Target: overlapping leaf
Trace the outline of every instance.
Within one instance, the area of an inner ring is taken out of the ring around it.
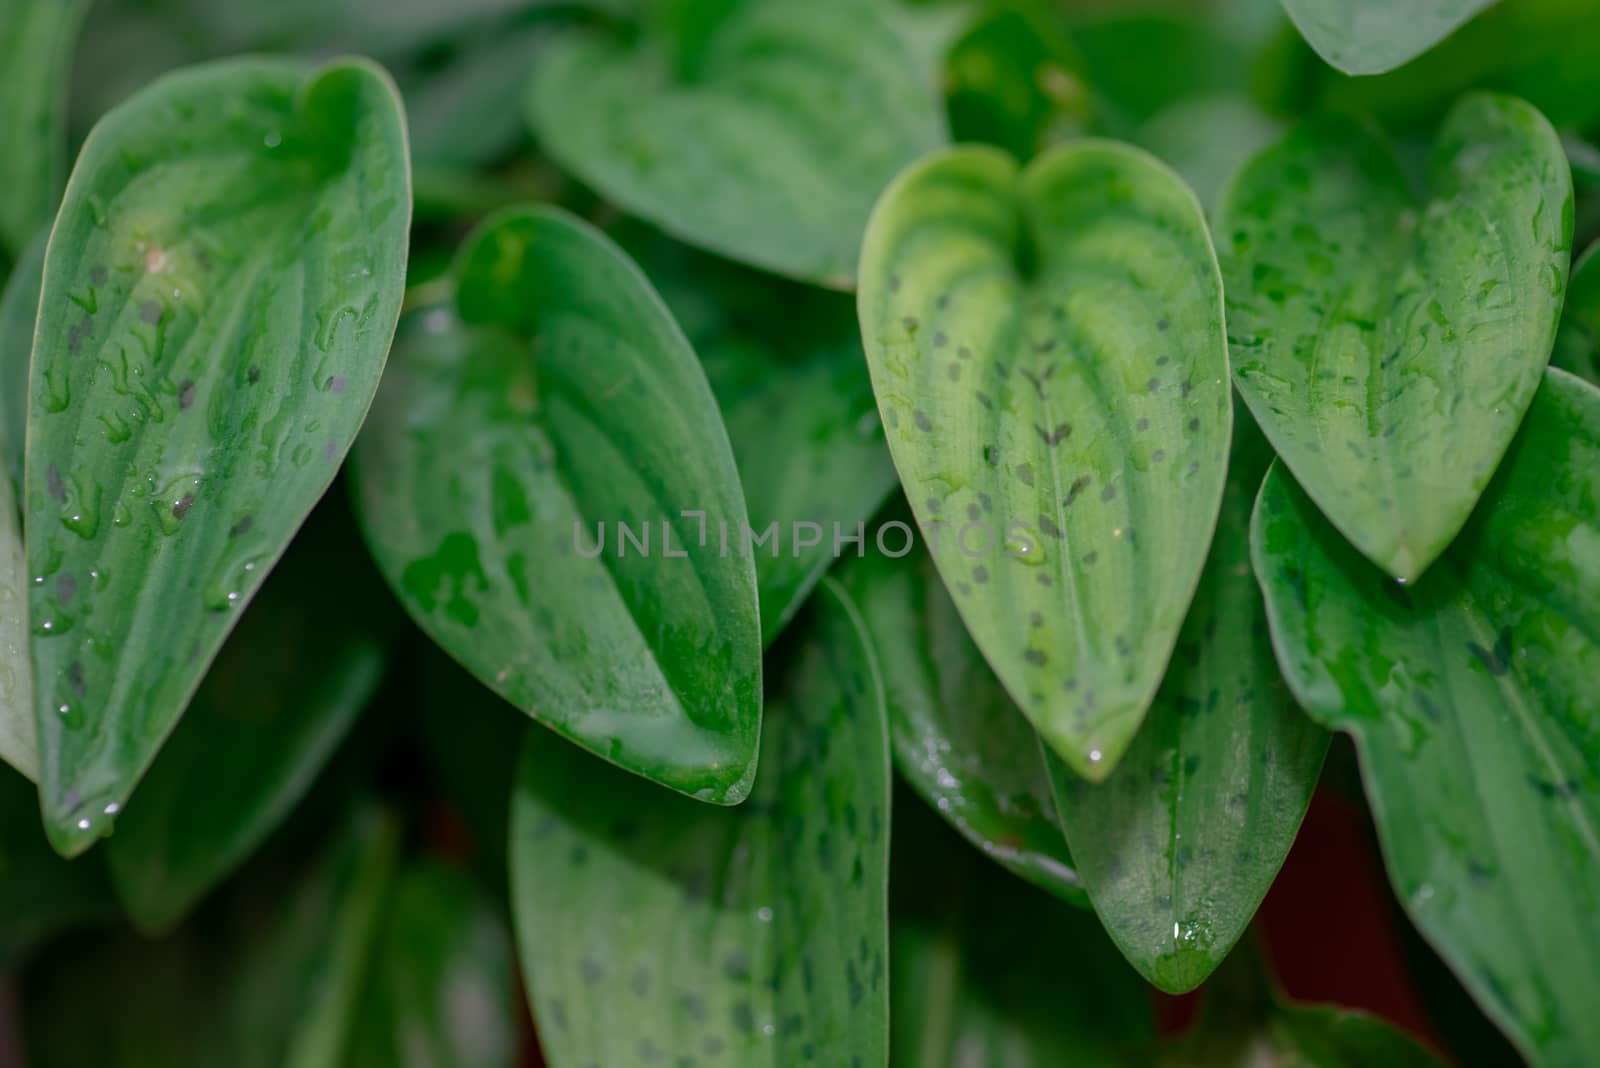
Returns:
[[[1320,722],[1353,735],[1392,883],[1408,913],[1489,1014],[1533,1061],[1552,1064],[1586,1064],[1600,1048],[1600,1019],[1593,1010],[1600,987],[1600,806],[1600,715],[1592,694],[1600,653],[1600,392],[1563,372],[1550,370],[1517,439],[1469,524],[1423,584],[1403,590],[1359,557],[1280,468],[1263,485],[1252,526],[1252,553],[1264,589],[1277,657],[1297,698]]]
[[[832,582],[826,582],[796,627],[800,634],[768,705],[760,773],[751,798],[737,809],[720,810],[670,797],[608,768],[541,731],[530,736],[512,819],[513,899],[520,952],[546,1057],[553,1068],[638,1063],[725,1063],[743,1066],[835,1063],[882,1067],[887,1058],[889,761],[882,688],[855,611]]]
[[[18,258],[37,230],[48,222],[55,210],[66,172],[66,106],[68,67],[79,28],[90,0],[0,0],[0,66],[7,74],[0,81],[0,203],[0,255],[0,261]]]
[[[1089,785],[1053,761],[1062,825],[1091,899],[1112,937],[1140,973],[1165,991],[1182,992],[1197,986],[1227,955],[1250,921],[1289,850],[1318,778],[1330,736],[1296,708],[1274,662],[1261,595],[1250,569],[1248,536],[1251,506],[1271,455],[1258,431],[1243,413],[1236,424],[1229,480],[1210,557],[1157,700],[1118,769],[1104,784]]]
[[[1549,357],[1566,281],[1572,224],[1572,187],[1560,140],[1539,112],[1516,99],[1477,93],[1462,100],[1441,129],[1432,156],[1427,200],[1416,201],[1388,144],[1352,119],[1332,118],[1306,124],[1251,161],[1224,196],[1217,227],[1224,240],[1230,338],[1237,385],[1277,451],[1327,516],[1365,555],[1401,581],[1419,577],[1461,528],[1515,432]]]
[[[173,725],[236,617],[333,476],[365,413],[384,363],[402,293],[410,199],[403,116],[389,79],[368,63],[342,60],[315,71],[268,60],[238,60],[192,69],[158,81],[106,117],[85,144],[47,252],[30,391],[26,515],[42,804],[52,840],[66,854],[84,849],[114,818]]]
[[[754,568],[741,539],[747,520],[738,473],[704,373],[677,325],[632,260],[594,229],[557,209],[513,209],[485,223],[464,248],[456,281],[461,322],[450,308],[430,309],[404,330],[370,426],[356,450],[359,513],[366,538],[391,586],[423,629],[487,685],[532,716],[612,762],[705,801],[730,804],[743,800],[753,776],[760,717],[761,650]]]
[[[1573,373],[1593,384],[1600,385],[1600,242],[1596,242],[1574,261],[1564,303],[1562,323],[1551,358],[1551,364]]]
[[[943,121],[927,70],[880,5],[848,0],[691,0],[649,6],[629,34],[606,28],[571,28],[543,55],[530,91],[530,116],[541,145],[558,162],[618,204],[689,242],[763,268],[830,285],[848,285],[856,268],[856,252],[875,196],[902,166],[945,140]]]
[[[1286,11],[1306,40],[1330,65],[1350,75],[1378,74],[1400,66],[1429,49],[1495,0],[1282,0]]]
[[[1045,154],[1024,170],[1001,152],[969,146],[937,154],[907,170],[884,195],[870,225],[862,257],[860,316],[873,383],[900,478],[960,614],[1001,681],[1050,745],[1081,774],[1101,780],[1118,761],[1154,696],[1204,561],[1224,481],[1231,415],[1219,277],[1204,221],[1192,193],[1169,170],[1138,149],[1086,140]]]

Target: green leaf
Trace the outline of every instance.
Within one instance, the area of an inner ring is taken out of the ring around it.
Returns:
[[[1581,377],[1593,384],[1600,385],[1600,241],[1596,241],[1574,261],[1566,293],[1562,322],[1550,363]]]
[[[372,609],[384,596],[375,575],[366,582],[368,565],[339,540],[334,516],[324,511],[314,516],[212,665],[182,721],[134,795],[104,851],[122,903],[137,927],[152,932],[168,929],[241,862],[283,821],[307,791],[376,689],[387,659],[383,634]]]
[[[0,759],[31,781],[38,779],[38,755],[37,730],[34,722],[32,672],[28,657],[27,578],[24,541],[15,501],[9,485],[0,484]],[[5,446],[0,444],[0,464],[8,459]]]
[[[696,1062],[787,1066],[807,1061],[884,1066],[888,1034],[887,913],[889,762],[881,684],[854,607],[829,580],[802,620],[785,669],[770,697],[763,737],[762,771],[749,802],[734,810],[718,810],[662,795],[538,731],[529,740],[512,817],[513,899],[521,958],[547,1059],[554,1065]]]
[[[527,138],[525,122],[515,108],[506,107],[504,102],[522,96],[540,44],[549,32],[544,25],[487,26],[459,43],[450,61],[440,68],[397,74],[405,99],[414,166],[470,168],[496,162]]]
[[[112,920],[117,914],[117,903],[100,856],[94,854],[72,861],[63,860],[51,849],[39,821],[37,792],[32,783],[13,771],[0,766],[0,971],[9,972],[36,946],[59,932],[79,925]]]
[[[48,229],[40,229],[16,263],[0,297],[0,453],[4,453],[4,463],[0,468],[8,480],[14,500],[20,500],[24,483],[23,470],[26,445],[27,404],[30,363],[41,288]]]
[[[862,233],[875,197],[901,166],[946,140],[939,104],[923,66],[879,5],[852,0],[684,0],[655,6],[631,36],[600,28],[570,28],[543,55],[529,95],[531,123],[544,151],[603,195],[688,242],[766,269],[833,286],[850,286]]]
[[[66,109],[68,70],[76,37],[89,0],[0,0],[0,68],[6,72],[0,83],[0,190],[0,250],[18,258],[39,228],[49,222],[57,206],[66,170]]]
[[[1230,474],[1210,557],[1155,704],[1115,773],[1102,785],[1088,785],[1057,763],[1052,767],[1062,824],[1090,897],[1113,939],[1140,973],[1163,990],[1178,994],[1196,986],[1218,966],[1244,931],[1289,851],[1318,779],[1330,736],[1297,709],[1274,663],[1262,598],[1250,569],[1248,533],[1252,503],[1272,454],[1246,414],[1236,420]]]
[[[1328,64],[1350,75],[1373,75],[1397,68],[1434,46],[1495,0],[1282,0],[1287,13],[1306,40]]]
[[[1515,432],[1549,356],[1566,281],[1573,206],[1570,176],[1557,134],[1537,111],[1515,99],[1476,93],[1462,100],[1441,129],[1433,152],[1427,199],[1412,196],[1390,146],[1354,120],[1335,118],[1305,124],[1253,160],[1225,193],[1216,229],[1226,236],[1228,322],[1237,386],[1275,448],[1330,519],[1367,557],[1404,582],[1421,575],[1462,527]]]
[[[895,180],[875,211],[863,252],[859,311],[874,385],[901,480],[965,622],[999,678],[1048,743],[1082,775],[1102,780],[1120,758],[1155,693],[1201,570],[1224,482],[1231,412],[1218,271],[1199,206],[1181,180],[1141,150],[1109,142],[1081,141],[1043,155],[1026,169],[991,148],[959,147],[928,158]]]
[[[340,1063],[355,1068],[395,1068],[404,1064],[440,1068],[510,1068],[519,1063],[515,1024],[517,991],[508,930],[490,901],[467,875],[438,863],[420,863],[401,872],[390,895],[361,1002],[351,1029],[348,1059]]]
[[[1076,905],[1089,903],[1057,819],[1037,734],[1007,695],[968,634],[926,551],[894,558],[879,549],[844,569],[842,579],[861,609],[867,633],[883,673],[894,763],[902,778],[966,840],[1012,872]],[[879,529],[888,552],[896,551],[906,536],[892,526],[907,514],[897,508]]]
[[[216,905],[201,912],[174,936],[153,943],[125,934],[60,944],[39,958],[24,982],[23,1029],[31,1068],[215,1068],[341,1068],[348,1064],[351,1022],[378,932],[397,847],[397,827],[379,812],[369,808],[339,815],[348,826],[308,865],[287,866],[281,856],[259,858]]]
[[[1181,10],[1139,10],[1136,5],[1098,5],[1099,9],[1080,13],[1071,25],[1071,37],[1083,59],[1087,82],[1095,95],[1097,116],[1106,129],[1121,136],[1130,135],[1152,116],[1182,100],[1203,95],[1247,88],[1250,57],[1229,27],[1214,19],[1182,14]]]
[[[977,1068],[1118,1068],[1129,1064],[1130,1047],[1152,1035],[1151,1001],[1147,989],[1091,917],[987,865],[916,805],[896,805],[894,835],[891,987],[893,1064],[908,1066],[973,1066]]]
[[[1061,16],[1036,0],[993,0],[970,28],[954,43],[945,62],[947,103],[953,139],[959,142],[983,141],[1023,158],[1030,157],[1053,144],[1083,134],[1093,117],[1094,103],[1083,76],[1084,61],[1064,31]]]
[[[1134,140],[1175,169],[1192,188],[1209,215],[1214,214],[1223,189],[1237,170],[1250,158],[1277,139],[1282,133],[1282,123],[1271,117],[1242,93],[1219,93],[1183,99],[1157,113],[1139,128]]]
[[[1524,1054],[1540,1064],[1587,1064],[1600,1049],[1600,1019],[1593,1011],[1600,980],[1600,834],[1600,724],[1592,683],[1600,672],[1600,515],[1600,391],[1562,372],[1549,370],[1514,444],[1469,524],[1424,584],[1405,590],[1362,561],[1281,468],[1274,468],[1263,487],[1252,524],[1252,553],[1265,594],[1275,650],[1296,698],[1320,722],[1353,735],[1391,881],[1412,920]]]
[[[742,801],[754,773],[761,708],[760,630],[753,563],[737,546],[746,517],[738,473],[704,373],[670,314],[632,261],[599,232],[556,208],[509,209],[481,226],[462,251],[457,280],[460,318],[440,307],[409,320],[355,461],[359,518],[381,570],[419,625],[484,683],[546,725],[619,766],[715,804]]]
[[[410,198],[404,123],[392,85],[380,70],[362,61],[338,61],[313,72],[293,64],[251,58],[194,68],[160,80],[105,117],[84,146],[47,251],[31,385],[26,514],[42,800],[47,829],[58,851],[74,855],[105,831],[179,717],[211,659],[300,523],[332,480],[376,390],[402,297]]]

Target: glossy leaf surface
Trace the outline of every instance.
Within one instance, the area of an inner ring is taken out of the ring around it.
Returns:
[[[1114,940],[1141,974],[1163,990],[1176,993],[1198,986],[1225,957],[1243,933],[1288,852],[1317,782],[1330,736],[1295,705],[1273,659],[1262,596],[1249,567],[1250,508],[1272,456],[1258,430],[1242,413],[1236,425],[1228,484],[1210,557],[1160,692],[1135,740],[1111,778],[1092,786],[1056,763],[1053,770],[1063,828],[1097,911]]]
[[[359,513],[367,540],[391,586],[423,629],[484,683],[544,724],[624,768],[706,801],[729,804],[743,800],[753,775],[760,718],[760,638],[754,568],[738,542],[746,517],[738,473],[704,373],[674,320],[631,259],[595,229],[556,209],[512,209],[483,225],[463,250],[458,276],[460,314],[438,307],[408,322],[356,458]],[[723,555],[720,529],[732,532]]]
[[[355,548],[340,542],[336,511],[325,506],[310,521],[212,665],[184,717],[117,822],[116,834],[103,846],[119,896],[133,923],[150,932],[169,928],[267,838],[305,794],[376,689],[386,662],[384,636],[373,611],[383,589]]]
[[[1551,359],[1551,364],[1573,373],[1593,384],[1600,385],[1600,242],[1593,244],[1574,262],[1564,304],[1562,324]]]
[[[388,77],[364,61],[340,61],[313,71],[268,60],[236,60],[188,70],[156,82],[103,119],[82,150],[47,255],[30,389],[26,514],[42,804],[51,839],[64,854],[82,851],[107,827],[175,724],[210,660],[299,524],[332,479],[368,407],[383,367],[402,296],[410,198],[403,115]]]
[[[853,607],[826,581],[797,626],[796,642],[768,703],[760,774],[750,799],[737,809],[718,810],[671,797],[610,769],[542,731],[530,736],[512,818],[513,899],[520,953],[547,1061],[554,1067],[679,1062],[785,1066],[815,1061],[882,1067],[887,1058],[889,761],[881,685]]]
[[[841,578],[859,606],[883,676],[895,767],[914,790],[971,844],[1018,875],[1074,904],[1087,905],[1088,899],[1057,820],[1039,737],[1003,689],[967,632],[929,556],[921,551],[895,559],[873,548],[866,559],[847,565]],[[890,527],[884,542],[895,552],[904,536]],[[895,509],[889,523],[905,514]]]
[[[938,153],[905,172],[879,201],[863,250],[859,311],[873,383],[901,481],[969,630],[1001,681],[1050,745],[1080,773],[1097,780],[1108,774],[1131,739],[1158,685],[1204,561],[1224,478],[1232,412],[1218,275],[1201,210],[1181,180],[1143,151],[1107,142],[1083,141],[1045,154],[1024,170],[1002,153],[972,146]]]
[[[89,4],[88,0],[0,0],[0,66],[7,74],[0,82],[0,190],[0,252],[17,259],[37,230],[49,222],[57,206],[66,171],[66,106],[69,65],[78,30]]]
[[[533,127],[543,150],[606,197],[686,241],[754,265],[830,286],[850,285],[862,232],[876,196],[903,165],[945,141],[944,121],[929,77],[912,46],[878,4],[831,0],[798,5],[788,0],[701,0],[647,6],[629,42],[624,33],[592,28],[572,29],[554,42],[535,72],[529,99]]]
[[[1225,194],[1216,229],[1224,235],[1229,327],[1236,383],[1276,450],[1329,519],[1370,559],[1401,581],[1419,577],[1459,531],[1516,431],[1549,357],[1566,281],[1573,212],[1570,173],[1557,135],[1538,112],[1516,99],[1476,93],[1462,100],[1439,131],[1430,165],[1427,199],[1414,199],[1391,148],[1370,129],[1342,117],[1305,124],[1249,163]]]
[[[1485,1009],[1527,1056],[1543,1064],[1585,1064],[1600,1047],[1600,1019],[1592,1012],[1600,985],[1600,836],[1600,724],[1592,688],[1600,668],[1600,525],[1594,505],[1600,490],[1600,391],[1554,369],[1548,373],[1516,441],[1471,521],[1426,583],[1404,590],[1360,559],[1281,469],[1273,469],[1262,489],[1252,526],[1252,553],[1264,589],[1277,657],[1298,700],[1320,722],[1353,735],[1392,885],[1413,920]]]
[[[1489,6],[1495,0],[1283,0],[1284,8],[1308,43],[1332,66],[1350,75],[1378,74],[1400,66],[1431,48],[1478,12]]]

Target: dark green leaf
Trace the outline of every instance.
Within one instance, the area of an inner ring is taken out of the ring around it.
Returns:
[[[0,971],[8,971],[38,943],[64,929],[87,922],[111,920],[117,914],[117,904],[100,856],[93,854],[68,862],[53,852],[40,826],[37,792],[32,783],[7,768],[0,767]]]
[[[1578,375],[1593,384],[1600,385],[1600,242],[1596,242],[1574,261],[1563,310],[1563,319],[1551,360],[1551,364]]]
[[[504,103],[522,96],[536,60],[537,47],[548,31],[540,25],[504,27],[492,26],[476,32],[461,43],[451,62],[439,69],[396,74],[405,98],[414,165],[420,169],[432,167],[471,167],[495,162],[526,138],[525,124],[517,109]]]
[[[946,61],[946,90],[952,135],[957,142],[983,141],[1023,158],[1030,158],[1051,145],[1081,134],[1089,125],[1095,107],[1082,73],[1084,62],[1065,33],[1059,15],[1037,0],[997,0],[989,4],[982,17],[955,42]]]
[[[901,166],[946,140],[929,73],[880,7],[855,0],[684,0],[654,5],[630,41],[608,29],[574,28],[558,38],[535,72],[530,98],[532,124],[544,150],[604,195],[684,240],[767,269],[834,286],[849,286],[862,233],[875,197]]]
[[[1247,54],[1226,25],[1174,11],[1127,10],[1135,5],[1101,5],[1101,9],[1081,17],[1071,25],[1072,38],[1083,60],[1087,81],[1096,99],[1097,116],[1104,128],[1119,135],[1130,135],[1150,117],[1181,100],[1199,95],[1245,89],[1249,67]]]
[[[1080,773],[1098,781],[1116,765],[1155,693],[1204,562],[1224,480],[1231,412],[1219,277],[1204,219],[1192,194],[1170,170],[1140,150],[1110,142],[1081,141],[1043,155],[1025,169],[994,149],[964,146],[934,155],[896,179],[874,213],[862,256],[860,316],[873,383],[902,482],[966,624],[1000,679],[1049,744]]]
[[[518,1063],[518,1038],[515,1028],[517,990],[508,932],[501,918],[476,884],[463,873],[434,862],[403,869],[390,895],[359,1008],[351,1029],[346,1068],[509,1068]]]
[[[1252,547],[1280,664],[1299,701],[1322,723],[1353,735],[1393,887],[1415,923],[1524,1054],[1543,1064],[1588,1064],[1600,1049],[1600,1017],[1593,1012],[1600,979],[1600,849],[1600,722],[1592,685],[1600,671],[1600,515],[1600,391],[1562,372],[1549,370],[1514,444],[1469,524],[1423,584],[1404,590],[1359,558],[1281,468],[1264,483],[1253,522]]]
[[[6,73],[0,81],[0,191],[0,252],[19,257],[38,229],[49,222],[57,206],[66,169],[66,104],[69,61],[89,0],[0,0],[0,69]]]
[[[1089,903],[1057,820],[1038,736],[1007,695],[968,634],[927,553],[919,550],[912,556],[891,557],[874,547],[866,559],[845,568],[844,581],[859,606],[884,679],[895,767],[917,793],[972,844],[1015,873],[1075,905]],[[910,515],[898,509],[881,529],[887,550],[896,551],[907,536],[889,525]]]
[[[31,385],[26,516],[43,807],[52,842],[66,855],[79,852],[105,831],[180,715],[212,657],[304,517],[332,480],[377,387],[402,297],[410,197],[404,123],[393,86],[381,71],[362,61],[339,61],[313,72],[292,64],[252,58],[195,68],[158,81],[104,118],[83,148],[48,251]]]
[[[737,544],[746,516],[737,470],[704,373],[670,314],[633,262],[597,230],[555,208],[510,209],[481,226],[462,252],[457,281],[462,324],[449,308],[432,308],[408,322],[355,462],[360,519],[381,571],[419,624],[474,675],[519,708],[606,759],[679,791],[722,805],[743,800],[754,772],[760,717],[760,633],[753,563]]]
[[[14,501],[21,499],[26,441],[27,403],[30,362],[42,281],[44,259],[49,230],[43,227],[28,245],[13,269],[0,298],[0,452],[6,453],[0,471],[9,479]]]
[[[763,735],[762,770],[750,799],[738,809],[719,810],[675,799],[608,768],[542,731],[531,735],[513,808],[511,852],[518,942],[545,1053],[552,1066],[680,1063],[789,1066],[808,1062],[883,1066],[888,1038],[887,911],[889,768],[882,688],[854,607],[829,580],[800,622],[790,660],[770,698]]]
[[[27,578],[23,535],[10,485],[0,485],[0,759],[30,780],[38,779],[37,729],[34,723],[32,673],[28,657]],[[4,460],[5,447],[0,444],[0,461]]]
[[[372,606],[384,596],[375,578],[365,583],[368,566],[339,541],[333,513],[315,515],[212,665],[182,721],[134,795],[104,850],[120,898],[136,926],[155,932],[173,925],[275,829],[305,794],[376,688],[387,656]]]
[[[1282,0],[1286,11],[1306,40],[1331,66],[1351,75],[1378,74],[1401,66],[1434,46],[1495,0]]]
[[[1476,93],[1462,100],[1441,129],[1433,152],[1428,197],[1420,203],[1409,190],[1393,152],[1373,131],[1348,119],[1330,119],[1305,125],[1254,159],[1225,193],[1216,229],[1225,236],[1229,331],[1237,386],[1279,454],[1332,521],[1366,556],[1404,582],[1420,576],[1462,527],[1514,434],[1548,360],[1566,282],[1573,206],[1570,176],[1557,134],[1535,109],[1511,98]]]
[[[1096,909],[1114,940],[1142,975],[1164,990],[1177,993],[1196,987],[1220,963],[1243,932],[1289,851],[1317,781],[1330,736],[1297,709],[1274,663],[1261,595],[1250,570],[1249,526],[1252,503],[1272,455],[1258,431],[1243,413],[1237,419],[1229,479],[1210,557],[1160,692],[1136,738],[1115,773],[1102,785],[1089,785],[1057,763],[1052,768],[1063,828]]]

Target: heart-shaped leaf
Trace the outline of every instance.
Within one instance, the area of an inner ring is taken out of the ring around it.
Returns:
[[[1285,10],[1307,42],[1328,64],[1349,75],[1377,75],[1402,65],[1434,46],[1495,0],[1282,0]]]
[[[334,475],[366,412],[383,367],[403,291],[410,199],[403,116],[391,82],[364,61],[338,61],[313,72],[294,64],[252,58],[193,68],[153,83],[101,121],[83,148],[48,247],[31,379],[26,511],[42,805],[51,840],[64,854],[79,852],[107,827],[156,753],[242,609]]]
[[[1585,1064],[1600,1047],[1600,1018],[1594,1011],[1600,972],[1600,709],[1593,696],[1600,660],[1600,391],[1560,371],[1550,370],[1520,432],[1472,519],[1425,584],[1404,590],[1360,558],[1281,468],[1275,467],[1262,488],[1252,525],[1252,553],[1265,595],[1275,650],[1295,696],[1318,721],[1353,735],[1391,881],[1412,919],[1495,1021],[1535,1063]]]
[[[434,308],[408,322],[355,460],[360,520],[381,571],[419,625],[484,683],[541,722],[618,765],[703,800],[729,805],[744,799],[754,772],[761,710],[760,632],[753,565],[740,540],[747,520],[738,473],[704,373],[674,320],[633,262],[599,231],[556,209],[510,209],[481,226],[462,251],[456,284],[461,321],[447,308]]]
[[[1250,509],[1272,455],[1247,414],[1237,415],[1228,483],[1209,560],[1157,700],[1115,773],[1102,785],[1089,785],[1053,761],[1062,825],[1094,905],[1115,942],[1142,975],[1165,991],[1179,993],[1195,987],[1217,967],[1243,933],[1289,850],[1318,779],[1330,736],[1297,709],[1274,663],[1262,598],[1249,566]]]
[[[66,115],[68,69],[80,25],[89,6],[88,0],[0,0],[0,70],[7,72],[0,82],[0,191],[0,251],[17,258],[38,229],[48,223],[57,205],[65,175],[67,126]]]
[[[1573,373],[1593,384],[1600,385],[1600,241],[1596,241],[1575,261],[1566,293],[1561,327],[1550,363]]]
[[[889,557],[910,534],[909,514],[896,508],[874,534],[874,552],[845,568],[842,579],[857,603],[883,675],[893,757],[897,770],[916,792],[971,844],[1018,875],[1076,905],[1089,904],[1057,819],[1038,736],[1006,693],[972,641],[926,552]],[[877,550],[879,533],[886,550]]]
[[[541,57],[530,92],[530,116],[535,133],[550,155],[605,196],[688,242],[764,268],[829,285],[849,286],[872,201],[902,165],[945,141],[944,121],[927,71],[880,5],[850,0],[685,0],[649,6],[630,34],[600,27],[568,29]]]
[[[373,606],[384,603],[381,583],[341,539],[340,512],[326,505],[311,519],[213,663],[183,719],[138,788],[104,850],[119,897],[134,923],[150,933],[169,928],[255,849],[303,797],[378,685],[386,662],[384,636]]]
[[[1084,140],[1046,154],[1022,171],[1010,157],[988,148],[963,147],[932,155],[896,180],[875,211],[863,251],[859,308],[872,379],[901,481],[969,630],[1002,682],[1051,746],[1082,775],[1103,780],[1122,754],[1154,696],[1203,565],[1224,482],[1232,412],[1218,272],[1200,207],[1180,179],[1140,149]]]
[[[1566,281],[1573,212],[1570,176],[1559,139],[1540,113],[1517,99],[1476,93],[1462,100],[1441,128],[1432,156],[1427,200],[1415,199],[1389,146],[1365,126],[1342,116],[1307,123],[1252,160],[1225,192],[1216,229],[1225,236],[1228,322],[1237,386],[1278,453],[1329,518],[1368,558],[1402,581],[1418,577],[1459,531],[1517,429],[1549,357]]]
[[[541,732],[532,732],[512,806],[513,901],[521,959],[546,1056],[552,1065],[683,1063],[789,1066],[810,1062],[884,1066],[888,1027],[887,892],[890,790],[882,688],[853,605],[827,580],[796,627],[800,634],[768,702],[760,773],[750,800],[737,809],[720,810],[665,796]]]

